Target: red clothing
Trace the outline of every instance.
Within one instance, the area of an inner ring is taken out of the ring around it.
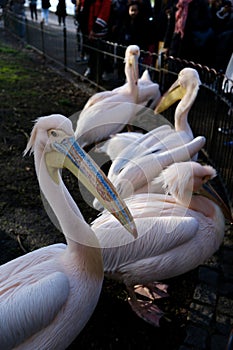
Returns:
[[[184,34],[185,27],[186,21],[188,15],[188,11],[189,3],[193,0],[178,0],[178,2],[176,6],[178,10],[177,11],[175,15],[176,21],[175,26],[174,33],[180,33],[181,38],[183,38]]]
[[[88,34],[92,31],[96,33],[96,37],[97,36],[101,37],[106,35],[107,33],[107,24],[109,19],[111,6],[111,0],[77,0],[77,7],[78,17],[83,14],[84,14],[84,19],[83,17],[84,26],[87,19],[87,25],[86,29],[88,33],[86,34]],[[82,22],[82,19],[80,19],[80,22]],[[80,23],[81,25],[82,27],[82,23]],[[84,31],[85,33],[85,28]]]

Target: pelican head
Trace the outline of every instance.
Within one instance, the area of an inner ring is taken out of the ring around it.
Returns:
[[[160,101],[155,110],[155,114],[158,114],[162,112],[179,100],[181,100],[186,97],[183,102],[183,107],[187,105],[190,108],[195,99],[201,83],[198,72],[194,69],[190,68],[185,68],[180,71],[177,79],[163,96]]]
[[[163,187],[167,193],[167,189],[179,202],[186,202],[190,199],[193,192],[198,192],[204,183],[216,176],[216,170],[212,167],[208,165],[203,166],[196,162],[191,161],[189,162],[180,162],[174,163],[162,171],[163,180],[158,180],[163,182]]]
[[[209,181],[217,176],[217,172],[212,166],[208,165],[202,165],[197,162],[189,161],[191,162],[185,162],[175,163],[171,165],[162,172],[163,181],[164,185],[163,184],[164,189],[172,195],[178,202],[188,204],[190,201],[192,194],[198,194],[205,197],[209,199],[218,205],[221,209],[226,219],[233,223],[233,220],[230,208],[223,199],[213,187]]]
[[[129,45],[126,50],[125,55],[125,61],[126,65],[125,66],[125,70],[127,70],[131,65],[132,67],[133,75],[134,79],[134,83],[137,84],[138,82],[138,75],[139,77],[138,68],[138,61],[140,54],[140,48],[136,45]]]
[[[37,120],[26,149],[24,155],[30,150],[32,151],[45,152],[45,161],[47,169],[53,181],[58,185],[61,179],[59,169],[65,168],[69,169],[102,204],[108,210],[120,221],[135,238],[136,236],[136,229],[134,221],[124,201],[119,196],[111,183],[97,165],[90,157],[79,145],[75,140],[71,121],[62,115],[57,114],[39,118]],[[40,137],[36,136],[40,133]],[[39,169],[36,170],[39,174]]]

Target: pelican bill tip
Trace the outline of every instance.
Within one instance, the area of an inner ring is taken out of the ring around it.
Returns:
[[[126,224],[125,227],[129,232],[135,239],[138,237],[138,234],[136,226],[134,221],[130,221],[132,222]]]

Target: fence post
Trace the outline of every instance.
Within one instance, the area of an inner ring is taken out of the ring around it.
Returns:
[[[67,33],[66,26],[64,26],[63,30],[64,46],[64,70],[67,71]]]
[[[43,59],[45,59],[45,46],[44,41],[45,43],[44,38],[44,23],[43,19],[40,23],[41,29],[41,37],[42,45]]]

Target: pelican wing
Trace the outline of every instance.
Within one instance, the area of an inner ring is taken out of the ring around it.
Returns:
[[[98,238],[102,248],[111,248],[113,255],[112,257],[109,256],[109,263],[120,258],[118,265],[120,260],[122,264],[147,257],[161,254],[180,245],[181,245],[190,240],[194,237],[198,229],[199,224],[195,218],[178,216],[147,217],[145,212],[140,214],[140,210],[133,211],[131,207],[132,212],[135,213],[134,217],[139,235],[138,239],[133,240],[125,234],[125,229],[120,227],[116,221],[112,219],[104,213],[94,221],[92,227]]]
[[[124,198],[129,197],[132,193],[151,181],[160,174],[161,171],[169,165],[175,162],[185,161],[189,161],[193,155],[197,153],[205,143],[205,137],[198,137],[183,146],[177,147],[173,149],[159,153],[154,153],[147,155],[143,157],[135,158],[133,162],[128,164],[120,173],[117,177],[112,174],[108,176],[116,188],[118,193]]]
[[[8,262],[0,266],[0,303],[1,301],[1,297],[4,293],[4,289],[11,289],[10,283],[21,277],[23,272],[25,277],[31,267],[32,269],[36,266],[35,262],[37,262],[38,266],[43,263],[51,261],[51,259],[54,259],[54,254],[61,254],[64,250],[66,248],[66,244],[61,243],[57,243],[49,246],[46,246],[28,253]],[[8,278],[5,277],[8,276]]]
[[[120,153],[122,151],[127,147],[135,140],[141,137],[142,134],[138,132],[121,132],[123,133],[119,133],[111,135],[109,139],[101,144],[98,144],[95,148],[95,152],[99,153],[102,152],[107,154],[111,160],[114,160]]]
[[[121,170],[127,166],[132,160],[138,158],[146,151],[148,154],[151,153],[151,147],[158,143],[161,139],[171,131],[171,127],[168,125],[164,125],[158,128],[157,127],[158,132],[153,136],[154,129],[151,131],[138,137],[137,139],[131,141],[118,155],[114,160],[109,170],[108,177],[112,180],[115,176],[119,174]]]
[[[75,137],[81,146],[84,147],[85,145],[100,141],[109,137],[109,135],[114,134],[122,130],[126,124],[130,121],[135,112],[135,105],[127,102],[127,98],[125,101],[124,99],[116,101],[102,103],[98,103],[94,105],[90,108],[84,111],[85,112],[80,119],[80,116],[77,122],[77,127],[75,133]]]
[[[34,283],[21,288],[21,289],[10,298],[3,301],[0,306],[0,343],[2,349],[10,349],[14,348],[47,326],[51,323],[67,300],[70,290],[68,277],[64,273],[60,272],[56,272],[45,277]]]
[[[183,259],[182,255],[182,251],[192,245],[194,246],[194,259],[198,254],[198,240],[195,244],[195,237],[198,231],[199,224],[197,219],[189,217],[161,217],[159,218],[143,218],[135,219],[139,238],[130,242],[125,239],[126,236],[122,229],[111,222],[111,224],[106,222],[103,226],[97,228],[94,222],[92,226],[103,248],[102,252],[103,256],[105,274],[109,274],[124,275],[124,280],[127,284],[132,285],[155,280],[159,277],[164,279],[169,277],[170,272],[176,264],[179,259]],[[110,228],[105,236],[102,230],[104,226]],[[165,270],[164,266],[170,266]],[[188,262],[184,262],[183,267]]]

